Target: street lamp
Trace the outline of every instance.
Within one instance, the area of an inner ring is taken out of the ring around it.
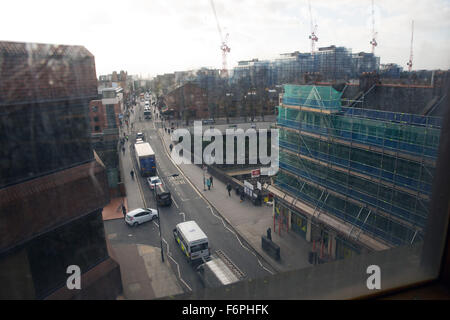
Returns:
[[[163,246],[162,241],[161,221],[160,218],[158,206],[158,202],[156,196],[156,184],[153,188],[154,197],[156,204],[156,209],[158,218],[159,232],[160,236],[160,240],[161,256],[162,262],[164,262]],[[165,177],[174,177],[178,176],[177,172],[176,174],[173,174]]]

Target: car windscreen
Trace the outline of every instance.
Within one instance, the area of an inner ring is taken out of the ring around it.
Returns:
[[[170,193],[166,192],[167,193],[162,193],[158,194],[158,197],[162,199],[166,199],[170,197]]]

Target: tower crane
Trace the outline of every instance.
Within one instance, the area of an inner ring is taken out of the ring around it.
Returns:
[[[318,38],[316,34],[317,28],[318,27],[317,24],[314,24],[313,21],[310,1],[308,2],[309,6],[310,19],[311,29],[311,35],[310,33],[309,38],[311,41],[311,53],[313,56],[315,49],[315,42],[319,41],[318,40]]]
[[[410,73],[412,68],[413,62],[413,43],[414,25],[414,20],[412,20],[412,25],[411,38],[410,53],[410,57],[408,63],[407,61],[408,70]]]
[[[372,46],[372,54],[375,54],[375,48],[377,45],[376,36],[377,38],[377,32],[375,32],[375,25],[374,4],[374,0],[372,0],[372,39],[370,42],[370,43]]]
[[[220,48],[222,52],[222,66],[221,75],[225,76],[226,77],[228,76],[227,63],[227,55],[230,51],[231,50],[227,43],[229,34],[227,33],[224,39],[222,32],[217,16],[213,0],[210,0],[210,1],[215,18],[217,26],[221,41],[221,44]]]

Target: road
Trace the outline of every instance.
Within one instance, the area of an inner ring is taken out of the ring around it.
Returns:
[[[157,120],[143,120],[134,123],[134,132],[144,132],[146,141],[150,143],[156,155],[158,173],[164,184],[169,187],[172,194],[173,202],[172,206],[160,208],[160,220],[165,254],[165,258],[169,258],[174,271],[183,288],[187,291],[202,288],[200,280],[195,272],[195,266],[188,263],[175,241],[172,232],[177,223],[194,219],[208,236],[212,253],[218,250],[223,251],[245,275],[244,281],[269,275],[276,272],[266,263],[258,259],[253,249],[240,238],[226,222],[221,219],[217,211],[208,204],[197,191],[182,175],[178,168],[174,165],[162,144],[156,128],[162,124]],[[145,178],[138,175],[136,180],[140,186],[140,191],[146,206],[152,208],[156,207],[152,192],[149,187]],[[157,221],[137,226],[143,230],[143,234],[150,233],[157,234]],[[143,118],[143,102],[134,110]],[[153,234],[146,241],[155,245],[155,238]],[[138,172],[135,158],[134,161],[135,172]],[[179,177],[168,177],[177,173]],[[132,146],[128,155],[133,154]],[[131,138],[136,138],[134,133]]]

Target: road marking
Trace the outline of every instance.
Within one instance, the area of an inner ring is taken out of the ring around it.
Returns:
[[[178,210],[179,208],[179,207],[177,203],[173,197],[172,199],[174,203],[177,208]]]
[[[268,269],[264,266],[256,255],[255,253],[245,246],[244,246],[239,237],[234,231],[227,227],[224,221],[221,217],[216,215],[211,207],[212,206],[208,206],[213,216],[222,221],[223,226],[235,236],[240,244],[242,248],[243,248],[253,254],[256,258],[259,264],[262,268],[268,272],[273,275],[274,273]]]
[[[191,287],[182,279],[180,270],[179,265],[174,258],[173,258],[169,249],[169,245],[165,239],[162,239],[165,244],[166,244],[167,248],[167,256],[176,264],[179,278],[182,283],[191,291],[192,291]]]

